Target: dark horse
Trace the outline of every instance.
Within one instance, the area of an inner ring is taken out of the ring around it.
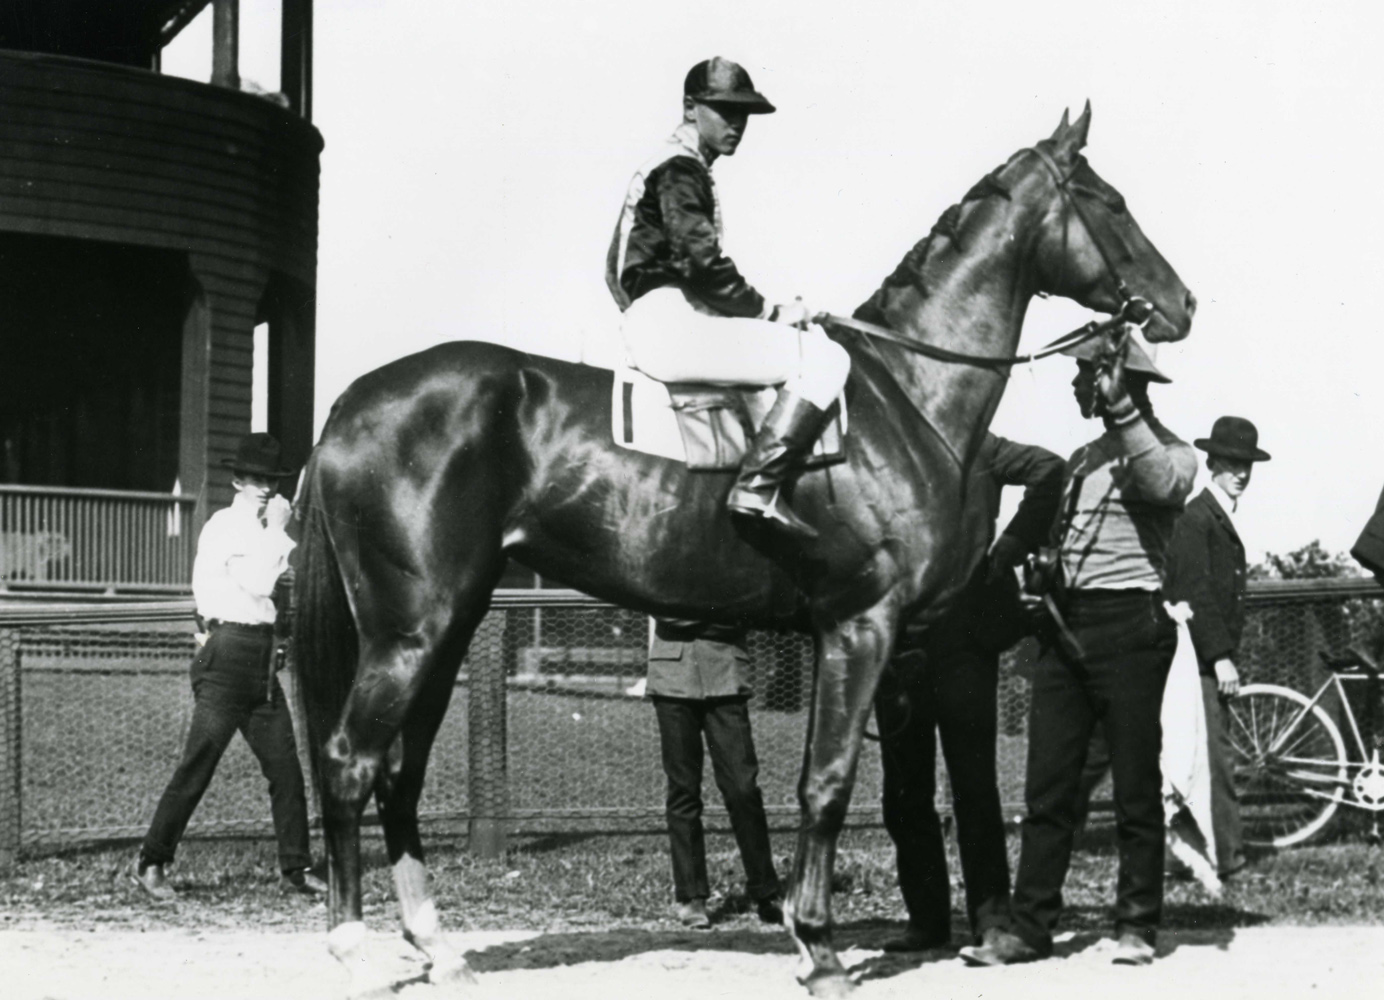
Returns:
[[[806,963],[800,976],[817,995],[843,994],[851,985],[831,943],[830,885],[838,834],[845,819],[872,697],[901,620],[939,614],[967,577],[981,545],[961,534],[964,474],[1002,396],[1008,369],[935,361],[894,343],[836,330],[852,357],[846,463],[801,476],[791,503],[821,534],[804,549],[780,550],[775,539],[734,524],[721,505],[732,478],[614,447],[610,429],[611,372],[476,342],[448,343],[402,359],[360,378],[338,400],[304,474],[299,506],[303,529],[299,571],[297,666],[321,796],[330,870],[330,947],[353,972],[363,965],[359,821],[368,796],[375,795],[394,872],[405,936],[429,957],[434,981],[470,975],[444,942],[426,885],[417,815],[425,767],[464,655],[509,555],[545,576],[626,607],[658,615],[810,631],[816,644],[815,682],[799,790],[802,824],[785,914]],[[1149,340],[1179,340],[1189,332],[1195,300],[1126,210],[1122,198],[1081,157],[1090,121],[1089,105],[1081,117],[990,173],[915,246],[856,317],[888,326],[901,338],[958,351],[1011,356],[1031,297],[1046,291],[1111,314],[1133,293],[1150,301]]]

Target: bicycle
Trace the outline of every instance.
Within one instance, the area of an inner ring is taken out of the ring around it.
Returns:
[[[1230,738],[1236,789],[1238,794],[1246,844],[1274,848],[1300,844],[1325,832],[1342,803],[1373,814],[1371,843],[1380,842],[1379,813],[1384,810],[1384,764],[1380,764],[1384,740],[1379,731],[1380,667],[1367,655],[1353,648],[1340,658],[1321,651],[1319,655],[1331,674],[1311,698],[1291,688],[1270,684],[1248,684],[1228,703]],[[1328,691],[1334,689],[1358,754],[1349,755],[1339,729],[1320,703]],[[1364,729],[1358,724],[1345,684],[1365,684]]]

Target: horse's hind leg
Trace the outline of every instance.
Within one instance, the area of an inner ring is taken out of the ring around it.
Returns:
[[[896,616],[890,601],[819,635],[817,673],[803,771],[799,787],[802,820],[792,886],[786,905],[785,919],[804,960],[798,976],[814,996],[835,997],[849,993],[853,986],[835,951],[832,940],[830,892],[838,839],[847,813],[865,726],[879,678],[890,651]]]
[[[458,630],[432,620],[405,634],[395,631],[386,636],[362,634],[360,667],[338,725],[326,742],[322,771],[323,821],[331,859],[331,903],[329,948],[352,976],[351,996],[373,996],[385,987],[372,979],[361,949],[365,934],[361,905],[360,817],[372,790],[379,794],[389,851],[405,908],[405,926],[414,941],[440,942],[434,908],[428,899],[417,833],[416,807],[428,750],[443,715],[463,650],[454,652],[449,636]],[[432,956],[439,975],[466,975],[459,956],[453,963],[439,942]],[[398,739],[397,768],[388,758]],[[416,723],[399,737],[416,713]]]
[[[431,983],[475,981],[465,960],[443,937],[438,913],[429,889],[418,822],[418,807],[431,748],[446,712],[455,681],[456,667],[440,665],[430,673],[405,719],[397,741],[376,784],[376,796],[399,903],[404,937],[430,960],[428,975]],[[461,641],[450,642],[443,663],[449,665],[459,663],[480,616],[463,625]]]

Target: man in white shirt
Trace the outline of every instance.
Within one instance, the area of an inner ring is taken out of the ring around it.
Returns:
[[[183,757],[160,800],[131,876],[137,885],[156,899],[167,900],[176,895],[165,874],[185,829],[234,733],[239,729],[257,757],[268,781],[284,889],[310,895],[326,893],[326,885],[312,874],[305,792],[288,706],[275,674],[276,654],[274,591],[295,545],[284,530],[293,514],[288,500],[275,495],[280,478],[292,473],[280,467],[280,445],[270,434],[256,433],[243,438],[234,459],[227,460],[236,494],[230,506],[211,515],[199,538],[192,583],[198,614],[209,635],[191,665],[191,680],[195,704]]]

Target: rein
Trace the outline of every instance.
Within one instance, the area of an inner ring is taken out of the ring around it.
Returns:
[[[1140,296],[1126,297],[1119,313],[1105,321],[1093,321],[1057,338],[1040,350],[1029,354],[1006,357],[976,355],[955,351],[907,338],[886,327],[849,317],[826,313],[817,314],[812,321],[848,328],[874,339],[882,340],[935,360],[997,370],[1006,369],[1019,364],[1028,364],[1063,351],[1097,337],[1108,334],[1127,323],[1142,326],[1152,313],[1152,305]]]

